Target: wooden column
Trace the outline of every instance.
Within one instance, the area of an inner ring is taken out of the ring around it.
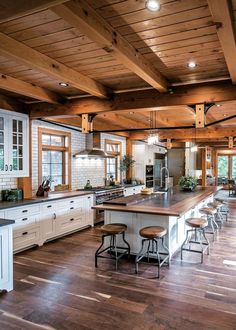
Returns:
[[[206,157],[206,148],[205,148],[203,149],[202,150],[202,185],[203,187],[207,186],[206,173],[207,166]]]
[[[132,157],[133,151],[133,141],[131,139],[127,138],[126,141],[126,153],[127,155],[131,155]],[[128,169],[126,173],[126,178],[129,179],[127,180],[132,179],[132,167]]]
[[[212,174],[215,178],[215,185],[217,185],[217,151],[218,150],[214,149],[212,151],[212,165],[213,169]]]
[[[32,198],[32,120],[29,120],[29,177],[24,177],[18,178],[17,182],[17,186],[18,188],[23,190],[24,195],[24,199],[27,199]]]
[[[196,128],[204,128],[205,126],[205,119],[204,104],[197,104],[196,107],[196,115],[195,122]]]

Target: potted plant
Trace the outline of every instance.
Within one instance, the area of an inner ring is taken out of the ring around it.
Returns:
[[[121,175],[124,171],[125,172],[127,173],[129,169],[133,167],[135,163],[135,161],[132,156],[128,154],[123,156],[120,162],[120,167]]]
[[[197,184],[197,180],[194,177],[190,176],[182,176],[179,180],[178,185],[180,186],[181,190],[188,191],[192,191],[196,188]]]

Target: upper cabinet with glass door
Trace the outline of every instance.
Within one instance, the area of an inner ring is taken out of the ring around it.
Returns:
[[[0,174],[5,176],[14,177],[21,177],[29,175],[29,137],[28,130],[29,132],[28,116],[23,114],[8,111],[0,109]]]

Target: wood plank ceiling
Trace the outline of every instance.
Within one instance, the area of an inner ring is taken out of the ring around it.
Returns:
[[[45,102],[45,108],[51,103],[65,103],[72,99],[91,96],[112,99],[111,95],[136,90],[138,94],[144,89],[155,89],[157,94],[170,91],[177,85],[186,85],[198,83],[206,83],[213,81],[228,80],[235,84],[236,78],[235,30],[236,26],[236,0],[229,1],[225,0],[161,0],[161,11],[153,12],[146,9],[144,0],[113,0],[47,1],[39,0],[22,7],[21,1],[17,0],[12,8],[3,7],[0,17],[0,90],[2,95],[13,97],[24,103]],[[96,116],[94,122],[96,130],[150,128],[150,109],[135,111],[123,110],[101,113]],[[186,104],[157,109],[156,121],[157,127],[193,126],[195,119],[194,111]],[[207,112],[206,124],[236,115],[236,97],[235,100],[220,102],[220,107],[214,106]],[[69,124],[81,126],[81,119],[66,113],[62,117],[53,119]],[[219,127],[234,127],[236,122],[233,118],[227,122],[218,124]],[[198,65],[191,70],[186,64],[192,60]],[[64,87],[58,84],[65,81],[70,86]]]

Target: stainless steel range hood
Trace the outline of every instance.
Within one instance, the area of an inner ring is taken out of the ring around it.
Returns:
[[[108,158],[113,158],[113,156],[109,155],[103,150],[101,148],[101,134],[99,133],[89,133],[91,134],[86,134],[86,141],[85,139],[86,148],[83,150],[73,155],[73,157],[78,158],[101,158],[99,159]]]

